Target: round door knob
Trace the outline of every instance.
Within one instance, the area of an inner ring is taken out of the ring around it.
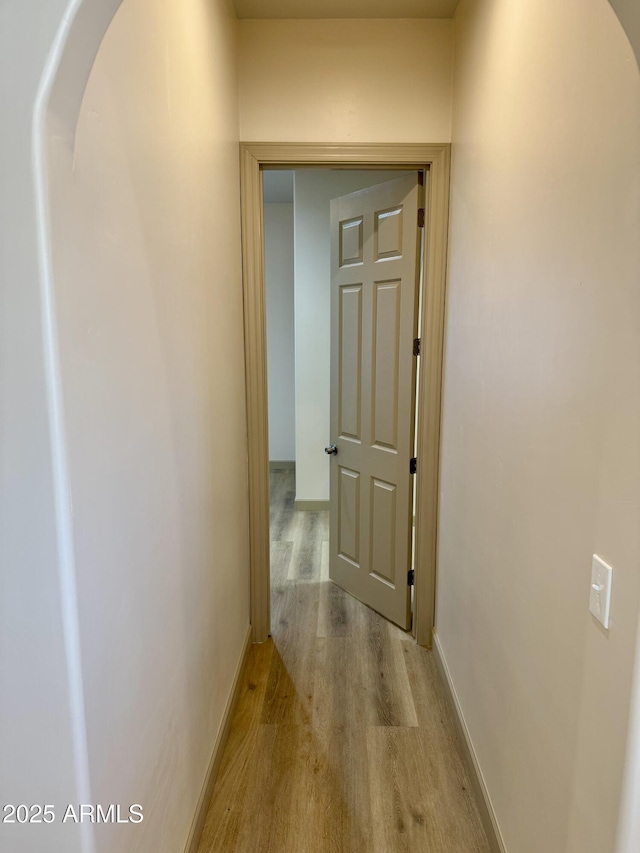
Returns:
[[[325,448],[325,453],[329,455],[337,455],[338,451],[338,450],[336,445],[330,445],[326,447]]]

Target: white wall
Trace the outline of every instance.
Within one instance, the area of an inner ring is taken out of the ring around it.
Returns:
[[[142,803],[146,819],[136,827],[84,825],[84,851],[102,851],[181,851],[187,837],[248,626],[247,484],[239,224],[235,20],[228,2],[125,0],[99,50],[84,101],[72,151],[59,113],[50,116],[49,158],[55,323],[62,388],[62,434],[50,438],[46,400],[51,399],[40,325],[42,291],[38,257],[30,142],[31,114],[43,58],[63,13],[62,4],[46,3],[33,27],[33,3],[27,16],[12,0],[2,5],[2,52],[3,116],[16,134],[4,134],[2,163],[3,301],[2,368],[3,467],[2,486],[2,801],[68,803]],[[0,846],[21,853],[79,849],[74,825],[57,823],[51,827],[0,827]],[[55,557],[64,525],[55,516],[49,446],[68,476],[71,538],[59,572]],[[79,703],[68,685],[82,690]]]
[[[265,281],[266,297],[268,405],[269,423],[269,459],[276,461],[293,461],[295,457],[294,293],[293,207],[293,203],[264,203]]]
[[[348,142],[444,142],[451,140],[451,106],[452,28],[450,20],[387,20],[247,20],[239,22],[239,66],[240,138],[247,141]]]
[[[110,826],[100,832],[98,850],[180,850],[186,841],[248,625],[247,493],[235,70],[235,19],[226,0],[171,0],[159,6],[152,0],[125,0],[102,44],[87,87],[70,171],[70,152],[52,140],[54,266],[78,583],[78,602],[92,792],[96,802],[142,802],[146,820],[134,829]]]
[[[353,171],[304,169],[295,171],[294,191],[295,291],[295,372],[296,394],[296,500],[329,501],[330,458],[324,452],[324,447],[330,443],[330,279],[330,199],[391,179],[405,173],[396,171]]]
[[[38,88],[51,46],[67,5],[67,0],[50,0],[39,5],[35,27],[33,5],[19,0],[5,0],[0,5],[0,112],[3,130],[0,136],[0,756],[0,803],[53,803],[57,810],[84,797],[82,757],[75,748],[76,731],[67,644],[65,640],[65,604],[61,590],[56,511],[45,355],[35,178],[32,161],[33,112]],[[0,823],[0,848],[17,853],[36,853],[57,849],[75,853],[81,849],[80,828],[56,822],[52,825],[13,826]]]
[[[539,0],[463,0],[456,17],[450,275],[445,366],[437,630],[509,853],[608,853],[615,849],[640,597],[640,311],[638,217],[640,202],[640,79],[632,50],[606,0]],[[614,567],[611,629],[606,633],[588,613],[591,556],[595,551]]]

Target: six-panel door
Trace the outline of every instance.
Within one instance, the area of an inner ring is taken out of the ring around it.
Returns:
[[[414,444],[415,386],[416,365],[412,347],[417,327],[416,307],[419,265],[418,212],[420,190],[417,173],[336,199],[331,204],[331,441],[339,451],[331,458],[330,577],[334,582],[403,628],[410,628],[410,591],[406,581],[411,555],[412,479],[409,469]]]

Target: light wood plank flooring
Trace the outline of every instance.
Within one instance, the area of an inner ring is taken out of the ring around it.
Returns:
[[[273,640],[253,647],[198,853],[360,853],[489,853],[441,682],[431,654],[415,644],[413,639],[328,581],[328,513],[295,512],[293,471],[283,470],[271,474],[272,606]]]

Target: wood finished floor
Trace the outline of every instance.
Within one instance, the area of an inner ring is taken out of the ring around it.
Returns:
[[[370,853],[489,853],[445,695],[431,654],[415,644],[412,638],[328,581],[328,513],[295,512],[293,471],[271,473],[272,595],[273,640],[252,649],[198,853]]]

